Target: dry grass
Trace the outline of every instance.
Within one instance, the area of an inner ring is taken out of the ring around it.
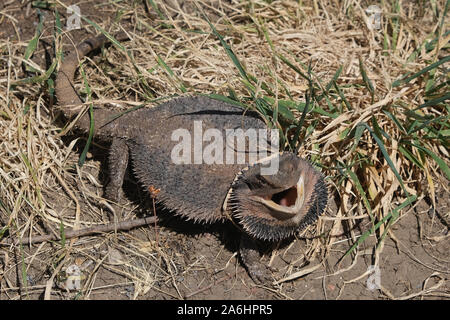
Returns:
[[[154,0],[162,15],[156,13],[151,1],[104,2],[108,18],[102,19],[90,14],[89,18],[111,34],[124,28],[134,40],[124,44],[129,54],[117,47],[104,50],[100,56],[85,62],[84,68],[95,104],[124,109],[182,94],[215,94],[228,97],[260,111],[282,131],[286,149],[296,149],[300,155],[315,162],[327,176],[336,204],[310,233],[322,235],[308,242],[308,249],[298,260],[319,263],[326,259],[337,241],[342,241],[343,223],[349,231],[344,235],[352,261],[356,261],[359,245],[368,235],[373,239],[375,265],[382,250],[385,236],[396,238],[390,227],[411,210],[401,210],[428,196],[435,205],[437,187],[445,189],[450,178],[448,137],[450,133],[448,95],[448,20],[444,19],[448,1],[382,1],[381,29],[367,29],[365,9],[370,3],[349,0],[257,1],[197,1],[217,29],[216,34],[190,1],[181,10]],[[62,139],[59,125],[52,118],[52,63],[71,33],[58,33],[55,11],[65,13],[64,1],[41,1],[54,4],[47,13],[35,50],[30,37],[20,37],[19,23],[14,16],[19,10],[11,4],[0,10],[0,18],[14,26],[10,38],[2,38],[0,68],[0,241],[26,239],[38,234],[59,233],[65,228],[79,228],[108,223],[107,213],[97,205],[102,199],[99,157],[91,154],[81,169],[78,165],[79,151],[85,144],[83,140]],[[208,261],[198,261],[188,266],[170,247],[164,233],[160,242],[156,242],[152,230],[143,230],[146,240],[124,233],[47,243],[29,248],[23,245],[0,248],[0,293],[12,299],[45,291],[46,299],[53,295],[68,297],[63,288],[52,284],[64,282],[60,279],[66,266],[75,264],[89,271],[78,294],[85,299],[97,290],[109,290],[110,286],[94,287],[95,274],[101,265],[129,280],[116,286],[134,287],[130,297],[135,298],[153,289],[172,298],[182,298],[185,284],[179,277],[211,267]],[[142,208],[131,202],[123,204],[123,219],[132,219]],[[37,281],[28,276],[34,262],[46,266]],[[361,236],[355,233],[354,224],[364,217],[367,233]],[[7,273],[17,271],[20,287],[10,283]],[[283,270],[283,277],[295,278],[298,269],[291,267]],[[96,34],[95,27],[83,21],[83,29]],[[219,39],[220,34],[233,51],[227,51]],[[98,1],[87,1],[85,5],[95,6]],[[277,294],[287,297],[281,286]],[[46,50],[52,60],[44,61]],[[79,79],[79,92],[85,87]],[[273,253],[280,256],[287,248]],[[447,236],[435,241],[449,241]],[[46,283],[46,288],[33,282]]]

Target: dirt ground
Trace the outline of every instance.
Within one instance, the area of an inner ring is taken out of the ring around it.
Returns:
[[[356,253],[343,257],[358,235],[369,229],[370,223],[366,217],[349,224],[344,220],[339,228],[333,228],[337,207],[331,199],[324,218],[295,238],[264,250],[268,253],[261,259],[273,268],[274,279],[279,280],[300,271],[311,271],[292,280],[281,283],[272,288],[255,285],[249,277],[236,254],[239,242],[237,232],[232,224],[203,226],[184,221],[157,209],[164,221],[157,226],[149,226],[127,231],[77,239],[64,249],[57,243],[47,243],[0,250],[0,299],[42,299],[49,279],[53,276],[55,285],[50,292],[52,299],[284,299],[448,299],[450,295],[450,241],[449,237],[450,211],[450,183],[441,180],[437,184],[435,208],[427,195],[421,195],[417,203],[404,209],[386,237],[380,255],[374,254],[375,236],[368,237]],[[3,17],[0,21],[0,41],[9,40],[23,43],[23,50],[35,33],[38,20],[36,9],[30,7],[30,1],[4,1],[0,6],[0,11],[14,18],[15,23]],[[124,204],[123,218],[153,214],[152,204],[130,178],[124,188],[128,202]],[[90,151],[87,164],[83,169],[83,182],[88,182],[90,176],[103,180],[106,173],[105,148],[96,144]],[[65,4],[77,3],[89,18],[103,25],[115,18],[115,12],[105,3],[103,18],[94,14],[100,1],[64,1]],[[43,190],[43,196],[56,210],[67,211],[67,204],[60,196],[64,191],[54,183],[55,191]],[[81,272],[82,291],[67,291],[68,266],[76,266]],[[378,258],[380,286],[370,290],[371,280],[375,277],[370,268],[375,262]],[[77,161],[84,143],[78,140],[68,160],[73,163]],[[45,54],[36,54],[33,61],[44,69],[48,66]],[[92,205],[79,195],[82,215],[89,213]],[[72,31],[74,41],[85,39],[88,34],[85,29]],[[24,253],[29,258],[26,267],[26,286],[21,276],[23,271],[21,259]],[[79,189],[78,180],[69,178],[65,181],[74,191]],[[98,194],[102,195],[102,186],[92,183],[86,187]],[[67,136],[60,142],[67,146],[78,136]],[[44,28],[52,27],[50,13]],[[44,47],[47,40],[43,38],[40,46]],[[336,233],[330,239],[329,234],[331,229]],[[51,123],[51,115],[43,115]],[[62,254],[68,249],[71,254]]]

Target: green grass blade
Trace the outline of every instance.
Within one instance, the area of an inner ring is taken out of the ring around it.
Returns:
[[[334,84],[335,83],[336,83],[343,69],[343,65],[340,65],[338,69],[336,71],[332,78],[325,87],[324,91],[321,94],[321,95],[316,98],[316,101],[319,102],[324,98],[328,99],[327,100],[327,103],[329,103],[328,94],[332,86],[333,88]]]
[[[441,121],[442,120],[448,120],[448,116],[442,116],[424,121],[422,125],[416,127],[416,125],[411,125],[410,129],[408,130],[407,134],[410,135],[418,131],[427,127],[432,123]],[[417,124],[420,122],[414,122]]]
[[[297,67],[292,63],[285,57],[281,54],[277,54],[277,55],[280,59],[282,61],[287,65],[293,70],[300,75],[300,76],[309,81],[309,80],[308,76],[304,73]]]
[[[38,200],[40,206],[41,206],[42,209],[44,206],[42,198],[41,189],[39,186],[39,182],[37,177],[36,172],[31,163],[29,159],[26,154],[22,153],[21,154],[21,158],[22,160],[25,164],[27,168],[30,172],[35,186],[34,186]]]
[[[441,65],[449,61],[450,61],[450,56],[446,56],[440,60],[424,68],[418,72],[404,79],[399,79],[393,82],[392,87],[395,87],[409,83],[411,81],[416,78]]]
[[[391,137],[379,126],[378,121],[377,121],[375,116],[372,116],[371,119],[371,123],[372,121],[374,131],[381,140],[382,135],[383,136],[388,140],[391,140]]]
[[[406,131],[404,127],[397,118],[397,117],[388,111],[387,110],[383,110],[383,114],[384,113],[396,124],[399,129],[405,133],[406,133]]]
[[[439,157],[433,152],[430,150],[429,149],[417,144],[411,143],[411,145],[420,150],[428,154],[438,165],[442,171],[446,176],[449,181],[450,179],[450,169],[449,167],[444,160]]]
[[[209,97],[216,100],[228,103],[244,108],[246,108],[246,106],[239,101],[236,100],[226,96],[219,94],[199,94],[201,95]]]
[[[421,162],[408,150],[401,145],[399,145],[399,151],[408,159],[420,168],[423,169],[423,166]]]
[[[59,12],[55,7],[54,11],[55,19],[55,34],[60,35],[62,34],[63,30],[63,28]]]
[[[450,0],[447,0],[445,5],[441,20],[439,26],[439,34],[441,34],[444,27],[445,18],[446,18],[448,10],[450,7]]]
[[[392,51],[395,51],[396,49],[398,38],[399,31],[400,27],[400,20],[398,16],[399,14],[400,16],[400,5],[399,0],[395,0],[394,5],[394,15],[391,19],[392,31]]]
[[[351,148],[350,154],[351,153],[353,153],[358,145],[364,131],[364,127],[360,125],[358,125],[357,127],[356,125],[354,136],[354,142]]]
[[[311,78],[311,65],[309,65],[308,68],[308,77],[309,91],[306,96],[306,103],[300,119],[297,125],[297,129],[295,134],[294,136],[293,143],[297,143],[297,144],[294,149],[294,153],[297,153],[302,143],[302,141],[298,141],[299,136],[305,120],[307,114],[309,109],[309,105],[311,104],[311,100],[314,96],[314,90]]]
[[[341,260],[350,253],[363,242],[369,236],[379,229],[379,227],[389,219],[394,218],[395,220],[398,216],[400,210],[401,210],[412,203],[417,199],[417,196],[413,195],[411,196],[410,196],[402,203],[396,208],[389,213],[389,214],[385,216],[376,224],[369,230],[363,233],[358,239],[349,249],[340,260]]]
[[[430,100],[414,109],[412,110],[414,111],[430,106],[434,106],[439,104],[440,103],[450,99],[450,92],[447,92],[445,95],[435,99]]]
[[[26,61],[30,59],[37,47],[40,35],[41,35],[43,28],[43,24],[45,19],[43,13],[42,15],[39,9],[36,11],[38,12],[39,20],[35,33],[34,37],[30,40],[25,50],[24,55],[24,61]],[[28,64],[24,62],[24,66],[26,71],[31,72],[37,72],[39,71],[32,67]]]
[[[124,115],[139,109],[143,108],[145,105],[146,104],[142,104],[128,109],[120,113],[113,115],[110,119],[109,117],[108,121],[103,124],[103,125],[99,127],[102,128],[107,125],[119,118],[123,116]]]
[[[334,86],[341,73],[343,69],[343,65],[340,65],[340,66],[337,70],[333,76],[333,77],[327,85],[326,84],[325,91],[324,95],[328,94],[329,90]],[[321,100],[322,96],[320,96],[318,100],[319,101]]]
[[[434,92],[438,91],[443,88],[446,87],[450,86],[450,79],[442,83],[438,84],[434,87],[430,88],[429,90],[425,92],[425,95],[428,96],[432,95]]]
[[[162,68],[166,70],[166,71],[171,77],[175,79],[175,81],[179,83],[179,88],[182,93],[186,93],[187,92],[186,88],[180,79],[178,79],[172,70],[157,53],[157,62]]]
[[[234,53],[229,45],[227,44],[222,36],[216,29],[209,20],[205,14],[203,14],[205,20],[206,20],[210,27],[213,33],[219,40],[222,46],[225,50],[227,54],[230,58],[238,70],[241,76],[249,83],[251,82],[246,72],[237,57]]]
[[[7,216],[9,216],[11,215],[11,211],[6,207],[0,199],[0,209],[1,209],[5,212]],[[7,230],[9,230],[10,225],[4,225],[0,230],[0,240],[2,239]],[[12,223],[12,220],[11,221]]]
[[[159,9],[156,3],[152,0],[146,0],[151,6],[155,11],[161,20],[167,20],[167,18]]]
[[[40,83],[49,79],[52,74],[55,70],[57,63],[57,59],[54,59],[48,70],[42,75],[35,76],[19,80],[14,82],[13,85],[20,85],[27,84]]]
[[[373,222],[374,222],[374,218],[372,212],[370,204],[367,198],[366,193],[363,188],[356,174],[352,171],[348,169],[345,170],[347,171],[345,171],[353,182],[355,183],[355,185],[363,200],[363,203],[372,221]]]
[[[333,82],[333,85],[337,92],[339,96],[344,103],[347,108],[347,110],[353,110],[353,109],[350,104],[346,98],[344,94],[338,85],[337,82]]]
[[[24,286],[27,291],[28,288],[28,284],[27,267],[25,261],[23,246],[24,245],[20,244],[21,266],[21,274],[23,286]]]
[[[409,196],[409,194],[406,189],[403,183],[403,181],[400,175],[394,165],[385,147],[383,142],[365,122],[364,122],[360,124],[364,126],[365,126],[372,136],[378,145],[384,157],[391,169],[395,175],[401,186],[406,195]]]
[[[437,36],[436,37],[429,41],[426,40],[408,57],[407,61],[410,62],[414,61],[421,53],[424,46],[425,48],[425,53],[427,53],[433,50],[441,37]],[[447,30],[442,36],[443,39],[449,35],[450,35],[450,30]]]
[[[366,87],[372,95],[373,97],[374,91],[374,87],[371,81],[368,76],[361,57],[359,57],[359,66],[363,81]]]
[[[94,119],[93,104],[91,103],[89,108],[90,120],[90,125],[88,138],[79,159],[78,164],[81,168],[83,166],[86,159],[86,156],[90,146],[91,145],[94,134]],[[87,94],[87,100],[85,101],[90,101],[91,99],[91,90],[89,85],[87,79],[86,75],[82,66],[82,64],[80,64],[80,72],[83,78],[83,80]]]
[[[65,230],[64,225],[62,219],[60,222],[60,230],[61,244],[62,248],[65,248],[66,241]]]
[[[296,104],[294,101],[282,100],[278,100],[278,102],[276,105],[276,99],[268,96],[264,96],[263,99],[270,105],[275,105],[275,110],[279,113],[286,119],[295,123],[296,119],[294,115],[290,109],[298,109],[296,108]],[[274,117],[274,122],[276,122],[275,119],[275,114]]]
[[[50,9],[54,7],[54,3],[52,3],[48,1],[33,1],[32,3],[32,7],[35,8],[46,9],[46,10]]]

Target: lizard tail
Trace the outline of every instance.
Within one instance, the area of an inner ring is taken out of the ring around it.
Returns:
[[[64,56],[64,60],[56,76],[55,92],[59,104],[62,108],[62,112],[67,119],[73,118],[79,114],[79,110],[73,108],[84,103],[80,98],[75,89],[73,81],[75,73],[79,65],[80,60],[90,52],[99,48],[110,40],[104,35],[102,34],[86,40],[82,42],[73,50],[67,55]],[[101,127],[111,113],[110,111],[98,109],[94,113],[94,119],[100,121],[94,121],[95,126],[94,130],[97,134],[101,134]],[[76,126],[84,131],[89,131],[90,127],[90,117],[88,113],[84,113],[78,120]],[[119,41],[123,41],[129,39],[124,32],[120,32],[114,37]]]

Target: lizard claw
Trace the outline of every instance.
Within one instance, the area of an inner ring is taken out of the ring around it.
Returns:
[[[273,269],[266,265],[262,263],[261,264],[259,251],[255,240],[246,235],[242,235],[241,239],[239,252],[243,263],[248,272],[249,275],[254,282],[258,284],[271,287],[274,280],[272,273]]]

